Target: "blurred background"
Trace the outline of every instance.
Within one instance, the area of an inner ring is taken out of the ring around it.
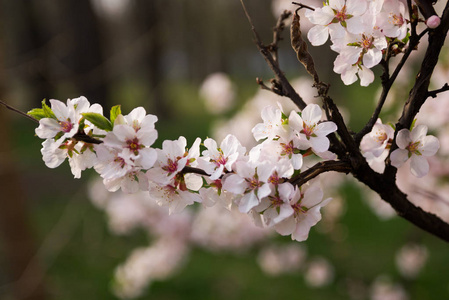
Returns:
[[[215,218],[204,217],[200,206],[181,216],[168,217],[156,207],[143,205],[145,196],[132,198],[104,193],[95,183],[96,172],[84,171],[82,179],[74,180],[67,163],[55,170],[46,169],[40,155],[41,141],[33,134],[36,124],[1,107],[0,116],[0,299],[277,299],[287,297],[307,299],[449,299],[448,245],[395,216],[391,209],[362,187],[342,176],[329,176],[325,185],[335,199],[323,213],[323,222],[311,231],[308,241],[301,243],[256,228],[246,219],[222,217],[228,213],[210,212]],[[159,147],[163,140],[186,136],[189,146],[196,137],[215,137],[219,139],[233,131],[248,147],[253,143],[249,129],[258,122],[262,107],[280,100],[285,107],[292,107],[287,101],[259,88],[254,78],[271,79],[272,75],[256,48],[250,27],[238,0],[59,0],[0,0],[0,99],[25,112],[40,105],[43,99],[67,99],[84,95],[93,103],[101,103],[107,112],[111,106],[121,104],[124,114],[139,105],[158,117]],[[324,46],[312,49],[320,76],[332,85],[331,94],[347,116],[352,130],[358,131],[370,117],[379,83],[363,89],[355,85],[345,89],[338,75],[331,74],[335,54]],[[284,9],[294,9],[289,1],[245,0],[261,38],[268,44],[277,18]],[[300,93],[309,102],[316,101],[310,82],[290,47],[287,28],[280,50],[281,66]],[[175,237],[170,243],[162,238],[168,235]]]

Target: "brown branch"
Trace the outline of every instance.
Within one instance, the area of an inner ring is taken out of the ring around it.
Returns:
[[[428,92],[428,96],[434,98],[436,98],[438,93],[444,92],[449,90],[449,86],[448,83],[445,83],[442,88],[436,90],[430,91]]]
[[[408,200],[406,195],[398,189],[394,179],[392,180],[386,176],[375,172],[365,163],[360,166],[358,170],[352,172],[357,179],[379,194],[381,198],[390,204],[395,210],[399,216],[407,220],[418,227],[438,237],[445,241],[449,242],[449,224],[445,222],[437,216],[429,212],[427,212],[416,206]]]
[[[326,172],[333,171],[347,174],[351,171],[351,167],[349,163],[344,161],[324,161],[316,164],[310,168],[302,172],[296,177],[290,179],[290,183],[294,185],[300,186],[311,180],[321,174]]]
[[[6,108],[19,114],[37,123],[39,123],[39,121],[31,116],[13,107],[6,103],[1,100],[0,99],[0,104],[6,107]]]
[[[245,14],[251,26],[251,29],[254,35],[256,45],[270,68],[271,68],[275,75],[276,80],[282,88],[282,94],[291,99],[301,110],[305,108],[306,104],[299,94],[296,92],[289,82],[280,68],[278,64],[273,57],[267,46],[263,44],[257,32],[250,16],[244,4],[243,0],[240,0],[242,6]]]
[[[285,28],[285,20],[289,18],[291,16],[291,12],[286,10],[282,13],[278,19],[277,23],[273,30],[273,39],[272,43],[268,46],[273,56],[274,62],[275,60],[278,64],[278,43],[283,39],[281,35]]]

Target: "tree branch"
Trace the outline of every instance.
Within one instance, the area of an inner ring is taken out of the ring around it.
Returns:
[[[349,163],[344,161],[324,161],[316,164],[310,168],[302,172],[296,177],[290,179],[290,183],[294,185],[300,186],[311,180],[321,174],[326,172],[333,171],[347,174],[351,171],[351,167]]]
[[[254,26],[251,18],[244,4],[244,0],[240,0],[245,14],[251,26],[251,29],[254,35],[256,45],[270,68],[271,68],[275,75],[276,80],[282,88],[281,92],[285,96],[291,99],[302,111],[307,105],[298,93],[294,89],[289,82],[280,68],[277,62],[273,57],[269,50],[269,47],[265,46],[262,42]]]
[[[0,99],[0,104],[6,107],[6,108],[19,114],[37,123],[39,123],[39,121],[31,116],[13,107],[6,103],[1,100]]]

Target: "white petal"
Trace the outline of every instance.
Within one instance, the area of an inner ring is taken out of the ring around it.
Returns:
[[[396,143],[400,149],[405,149],[410,143],[412,141],[410,135],[410,131],[407,129],[401,129],[398,133],[396,139]]]
[[[308,38],[310,42],[313,46],[318,46],[322,45],[328,40],[329,34],[329,29],[325,26],[320,25],[316,25],[310,29],[307,35]]]
[[[411,166],[411,173],[415,176],[419,178],[425,176],[429,171],[429,165],[426,158],[422,156],[414,155],[413,156],[412,154],[410,168]]]
[[[401,149],[396,149],[390,154],[391,165],[397,168],[399,168],[407,161],[409,157],[408,156],[409,152],[407,150]]]
[[[440,146],[439,140],[435,137],[430,135],[425,137],[421,140],[422,145],[419,149],[419,150],[423,156],[431,156],[435,155],[438,150]]]

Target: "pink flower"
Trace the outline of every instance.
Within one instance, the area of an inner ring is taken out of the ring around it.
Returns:
[[[396,142],[399,148],[393,151],[390,156],[391,162],[392,165],[397,168],[401,167],[410,157],[411,163],[410,165],[412,174],[417,177],[423,177],[429,172],[429,164],[425,157],[427,157],[435,155],[439,148],[439,142],[437,138],[431,135],[427,135],[427,126],[423,125],[417,125],[411,132],[407,129],[403,129],[399,131],[396,138]]]

